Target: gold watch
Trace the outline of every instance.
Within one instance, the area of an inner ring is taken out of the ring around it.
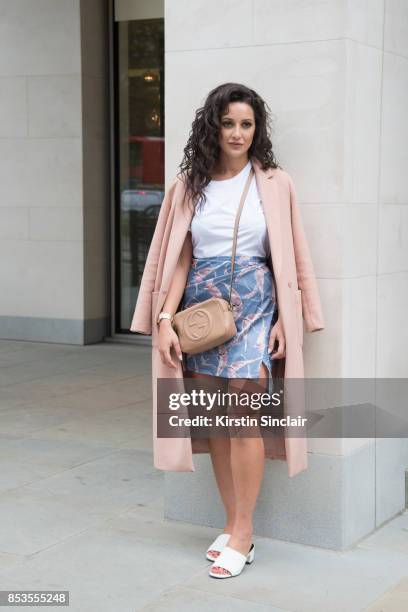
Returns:
[[[157,323],[158,325],[161,320],[162,319],[169,319],[171,323],[172,326],[173,322],[173,315],[170,313],[162,311],[162,312],[159,313],[157,320]]]

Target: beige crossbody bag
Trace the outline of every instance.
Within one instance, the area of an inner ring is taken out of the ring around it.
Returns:
[[[182,310],[173,316],[173,326],[178,336],[181,350],[186,353],[193,354],[209,350],[234,337],[237,332],[231,304],[231,297],[237,238],[237,232],[241,213],[254,171],[252,165],[241,198],[235,221],[232,251],[230,288],[228,301],[222,298],[211,298]]]

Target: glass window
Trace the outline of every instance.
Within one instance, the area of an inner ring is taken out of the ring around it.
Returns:
[[[164,18],[121,21],[116,24],[116,113],[117,189],[116,242],[117,246],[116,259],[117,314],[116,331],[128,333],[149,248],[164,194]]]

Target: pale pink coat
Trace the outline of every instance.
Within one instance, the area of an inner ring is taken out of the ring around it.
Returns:
[[[291,176],[281,168],[264,170],[256,158],[251,157],[257,184],[264,211],[269,236],[279,311],[283,326],[286,343],[286,358],[274,361],[273,377],[304,379],[303,349],[303,317],[307,333],[324,329],[324,322],[317,283]],[[165,192],[155,230],[146,261],[130,330],[144,334],[152,334],[153,438],[154,467],[168,471],[195,471],[193,453],[209,452],[208,440],[193,438],[158,438],[156,418],[157,410],[157,378],[179,378],[182,386],[183,373],[181,362],[175,371],[162,363],[157,344],[158,335],[157,316],[162,309],[193,214],[193,208],[187,196],[183,207],[182,202],[186,187],[178,175]],[[307,438],[286,436],[281,438],[265,438],[265,456],[271,459],[281,459],[287,462],[288,476],[291,477],[307,468]],[[285,393],[285,413],[295,416],[304,412],[304,406],[297,396],[296,401]]]

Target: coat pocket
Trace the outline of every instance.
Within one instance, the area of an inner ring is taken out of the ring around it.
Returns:
[[[304,332],[303,327],[303,318],[302,303],[302,299],[301,290],[297,289],[299,290],[296,290],[296,311],[297,325],[299,341],[301,345],[302,347],[303,345],[303,336]]]

